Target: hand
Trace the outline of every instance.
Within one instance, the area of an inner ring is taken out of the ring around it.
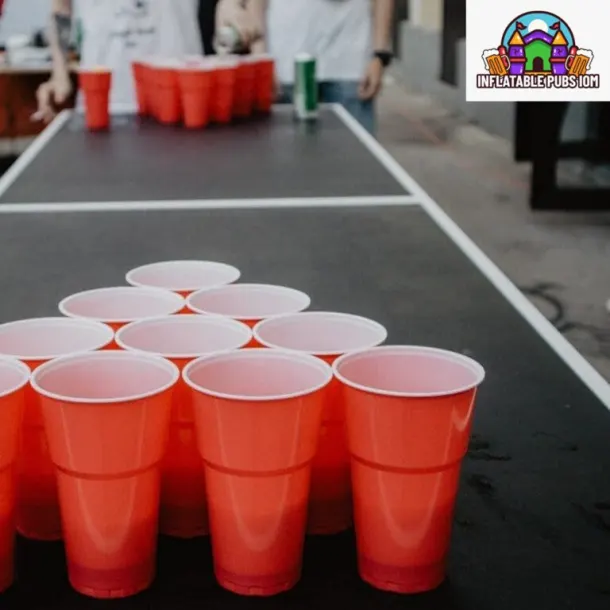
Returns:
[[[56,107],[65,103],[68,99],[72,92],[72,84],[69,75],[62,76],[58,75],[53,75],[50,80],[40,85],[37,91],[38,110],[32,117],[33,120],[37,120],[49,123],[56,115]]]
[[[249,47],[263,36],[264,27],[255,16],[253,12],[244,7],[244,2],[241,0],[220,0],[216,12],[216,31],[223,27],[230,26],[235,27],[245,47]]]
[[[262,37],[258,37],[250,46],[250,52],[253,54],[262,54],[267,52],[266,40]]]
[[[359,86],[359,96],[361,100],[370,100],[377,96],[381,90],[383,81],[384,68],[381,62],[378,58],[374,58],[369,62],[364,76]]]

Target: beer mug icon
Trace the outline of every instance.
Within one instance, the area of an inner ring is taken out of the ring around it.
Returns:
[[[486,69],[493,75],[507,75],[510,68],[510,60],[504,47],[500,47],[499,49],[488,49],[483,52],[482,57]]]
[[[593,58],[593,54],[592,51],[585,49],[578,49],[577,47],[573,46],[570,50],[565,65],[569,75],[584,75],[590,69]]]

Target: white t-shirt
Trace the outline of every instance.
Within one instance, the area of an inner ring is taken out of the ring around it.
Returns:
[[[267,17],[269,51],[275,57],[278,76],[281,83],[290,84],[294,81],[294,57],[300,53],[309,53],[317,58],[317,76],[319,81],[345,80],[358,81],[362,78],[372,51],[372,27],[371,0],[270,0]]]
[[[113,70],[113,81],[110,104],[113,110],[133,110],[136,104],[135,93],[131,69],[131,61],[138,58],[151,57],[179,58],[184,55],[202,54],[202,45],[198,22],[198,0],[75,0],[75,17],[80,20],[83,40],[82,63],[84,67],[105,66]]]

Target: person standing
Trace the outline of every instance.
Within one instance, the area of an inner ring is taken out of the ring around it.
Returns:
[[[248,9],[253,23],[263,30],[263,39],[252,47],[254,51],[267,51],[275,57],[281,101],[291,101],[294,81],[294,57],[300,53],[307,53],[316,57],[320,101],[327,103],[340,103],[372,134],[375,130],[375,116],[374,101],[382,87],[383,75],[392,60],[391,46],[394,0],[248,0]]]
[[[198,21],[199,0],[52,0],[52,12],[49,36],[53,63],[51,78],[38,89],[38,118],[48,122],[55,116],[54,106],[63,104],[72,92],[68,57],[74,16],[78,18],[82,37],[81,62],[82,67],[103,66],[112,69],[113,81],[110,100],[112,111],[129,111],[135,108],[136,100],[131,68],[132,60],[148,56],[176,57],[202,53],[202,44]]]

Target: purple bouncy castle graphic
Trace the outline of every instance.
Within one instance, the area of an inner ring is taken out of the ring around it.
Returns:
[[[582,49],[577,46],[571,29],[565,21],[552,13],[537,11],[522,14],[510,23],[503,33],[501,46],[484,51],[482,57],[486,69],[489,74],[501,76],[550,75],[558,76],[567,75],[584,75],[590,70],[593,59],[593,53],[586,49]]]

